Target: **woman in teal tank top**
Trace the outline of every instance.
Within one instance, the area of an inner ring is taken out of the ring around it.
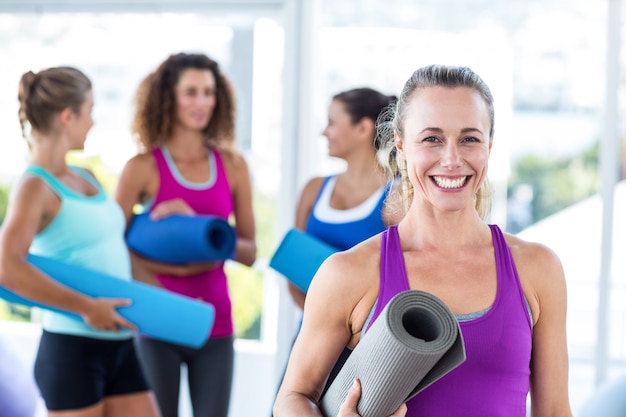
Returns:
[[[93,104],[91,82],[81,71],[68,67],[55,67],[35,73],[29,71],[22,76],[18,96],[20,102],[19,119],[31,151],[30,165],[14,189],[0,234],[0,284],[19,295],[38,303],[76,313],[81,319],[58,313],[44,312],[43,331],[35,363],[35,378],[48,410],[48,416],[81,417],[122,417],[132,415],[152,417],[160,416],[154,397],[146,382],[132,343],[132,336],[137,327],[117,313],[116,308],[128,305],[129,299],[92,298],[61,285],[26,260],[29,252],[116,276],[128,280],[132,279],[130,258],[124,239],[125,220],[119,206],[107,195],[93,176],[85,170],[67,165],[65,159],[68,151],[83,149],[87,134],[93,123],[91,115]],[[142,279],[156,283],[151,275],[145,274]]]

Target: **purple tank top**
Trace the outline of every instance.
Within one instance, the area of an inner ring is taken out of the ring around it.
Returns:
[[[211,174],[208,183],[193,183],[184,179],[176,167],[166,148],[157,148],[152,151],[159,173],[160,183],[158,191],[151,208],[161,202],[177,198],[183,199],[198,214],[210,215],[228,218],[233,211],[231,191],[221,157],[217,150],[209,150],[208,155]],[[231,301],[228,289],[227,279],[223,265],[213,270],[198,274],[182,277],[163,275],[156,276],[164,287],[171,291],[197,299],[201,299],[215,306],[215,320],[210,337],[218,337],[231,336],[233,332],[233,327],[231,311]]]
[[[530,363],[532,340],[532,326],[526,302],[513,259],[503,234],[496,225],[490,225],[494,247],[497,275],[497,290],[494,303],[486,313],[475,319],[460,322],[467,358],[465,362],[428,387],[407,403],[408,408],[407,417],[526,417],[526,401],[529,390]],[[380,292],[369,327],[392,297],[396,294],[409,289],[405,265],[396,225],[382,234],[380,269]]]

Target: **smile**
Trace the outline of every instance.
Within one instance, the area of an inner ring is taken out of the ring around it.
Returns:
[[[436,176],[432,176],[432,178],[437,185],[442,188],[449,189],[455,189],[463,187],[469,177],[468,176],[460,177],[453,179],[442,177]]]

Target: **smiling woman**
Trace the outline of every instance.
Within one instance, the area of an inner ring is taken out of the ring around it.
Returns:
[[[532,185],[533,200],[523,210],[539,220],[537,209],[546,215],[562,209],[584,197],[579,193],[598,179],[598,168],[579,160],[566,167],[563,162],[601,139],[611,161],[620,151],[605,141],[618,136],[601,131],[603,115],[618,115],[617,101],[603,102],[603,92],[616,95],[625,84],[604,84],[620,74],[617,64],[619,40],[606,41],[607,29],[625,16],[611,11],[620,1],[579,2],[541,1],[424,2],[418,9],[412,0],[362,0],[362,13],[354,13],[352,0],[320,0],[309,2],[250,0],[234,2],[226,0],[143,0],[96,2],[85,0],[0,0],[0,92],[0,129],[0,181],[11,186],[26,164],[27,147],[12,116],[17,112],[14,90],[23,69],[67,64],[78,65],[94,78],[95,124],[86,142],[86,156],[73,157],[73,163],[90,168],[109,191],[126,161],[136,152],[130,133],[132,94],[140,79],[170,52],[184,49],[207,53],[218,61],[236,86],[238,101],[238,143],[248,159],[253,176],[260,262],[250,269],[237,262],[233,264],[233,314],[239,338],[251,322],[258,331],[235,343],[239,368],[231,409],[232,416],[250,416],[269,406],[298,321],[282,279],[265,271],[264,261],[275,248],[280,231],[292,224],[297,192],[306,178],[329,175],[345,167],[342,160],[328,156],[327,142],[320,133],[326,120],[326,105],[333,93],[362,85],[397,93],[414,67],[439,62],[467,65],[480,72],[497,98],[497,137],[489,160],[489,180],[494,191],[490,221],[503,226],[516,214],[506,205],[507,187],[517,177]],[[594,296],[611,285],[613,297],[623,293],[615,272],[603,273],[594,261],[595,255],[610,258],[617,250],[600,250],[584,237],[576,239],[581,217],[576,219],[565,229],[564,250],[575,253],[586,248],[585,256],[563,257],[568,278],[569,301],[570,385],[573,408],[594,391],[596,383],[624,371],[626,352],[624,327],[616,319],[624,314],[620,298],[607,303]],[[541,242],[548,243],[547,222],[540,222]],[[608,31],[626,43],[625,31]],[[527,156],[532,162],[521,168],[516,161]],[[267,4],[288,4],[286,13]],[[609,311],[610,327],[600,311]],[[607,120],[607,125],[617,129],[621,124]],[[621,230],[617,223],[606,226],[611,230]],[[184,394],[181,415],[188,409]],[[602,169],[612,169],[612,163],[601,163]],[[597,76],[611,70],[614,77]],[[595,355],[609,345],[611,351]],[[560,22],[555,35],[554,22]]]
[[[546,247],[503,233],[497,225],[486,223],[479,210],[482,197],[477,196],[485,183],[494,125],[493,97],[488,87],[479,76],[467,67],[432,65],[417,69],[407,81],[393,111],[392,121],[381,126],[379,139],[386,145],[389,175],[401,177],[403,187],[398,189],[407,209],[398,224],[346,251],[333,254],[319,268],[307,294],[302,328],[295,343],[274,409],[275,416],[322,415],[318,408],[324,385],[335,362],[345,346],[355,349],[373,327],[395,295],[410,290],[419,290],[439,297],[455,315],[460,327],[467,357],[466,361],[398,408],[392,417],[455,416],[481,417],[487,415],[526,416],[527,395],[531,394],[532,414],[571,417],[567,388],[568,363],[565,330],[566,296],[564,275],[559,259]],[[355,381],[336,416],[356,416],[361,395],[379,389]],[[540,305],[538,299],[550,301]]]

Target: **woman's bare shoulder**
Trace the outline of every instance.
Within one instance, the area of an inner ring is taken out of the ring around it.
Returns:
[[[149,178],[156,175],[158,172],[157,165],[152,153],[148,152],[149,153],[140,153],[133,156],[128,160],[124,166],[122,173],[122,179],[130,178],[133,182],[137,182],[142,178]]]
[[[135,155],[128,159],[126,163],[126,167],[144,167],[148,166],[152,167],[155,166],[155,161],[153,156],[151,152],[143,152]]]
[[[53,191],[44,179],[38,176],[32,175],[25,175],[11,188],[11,198],[10,203],[15,206],[15,205],[41,203],[47,200],[57,198]]]
[[[533,315],[536,322],[540,313],[546,305],[566,298],[566,284],[563,266],[556,252],[544,244],[525,240],[515,236],[506,234],[506,239],[512,254],[519,277],[527,299],[533,309]]]
[[[320,191],[323,183],[326,177],[315,177],[308,180],[302,188],[300,195],[300,199],[304,201],[312,201],[316,198]]]
[[[350,329],[352,336],[349,345],[353,346],[357,341],[366,319],[377,297],[379,286],[379,264],[380,238],[375,236],[345,251],[337,252],[326,259],[318,270],[309,288],[305,304],[305,315],[307,311],[307,306],[325,317],[335,317]]]
[[[539,242],[536,242],[525,240],[517,236],[506,233],[505,234],[506,241],[517,264],[519,263],[526,264],[531,264],[537,267],[543,267],[555,263],[560,265],[560,261],[558,255],[548,246]]]
[[[325,260],[319,268],[314,280],[314,284],[322,285],[326,289],[359,299],[365,296],[365,294],[378,291],[380,255],[380,236],[374,236],[345,251],[336,252]]]

